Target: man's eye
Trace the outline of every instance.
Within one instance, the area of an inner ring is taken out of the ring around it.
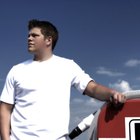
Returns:
[[[37,34],[32,34],[28,35],[28,37],[36,37],[40,35]]]

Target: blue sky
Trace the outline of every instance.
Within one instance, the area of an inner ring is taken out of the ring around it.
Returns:
[[[88,73],[95,79],[95,81],[102,84],[122,91],[134,89],[140,89],[140,76],[139,72],[140,68],[140,0],[41,0],[37,1],[33,0],[11,0],[13,1],[3,0],[0,5],[0,20],[1,18],[0,27],[1,34],[0,36],[1,40],[0,63],[0,92],[2,89],[6,75],[9,70],[13,65],[23,61],[32,57],[27,51],[27,36],[28,32],[27,28],[28,20],[35,18],[43,20],[48,20],[55,24],[59,31],[60,37],[54,53],[61,56],[73,59]],[[76,90],[72,89],[71,108],[71,118],[70,129],[77,125],[81,120],[95,110],[95,108],[100,106],[94,103],[95,101],[78,93]],[[76,139],[85,140],[86,138],[86,132]]]

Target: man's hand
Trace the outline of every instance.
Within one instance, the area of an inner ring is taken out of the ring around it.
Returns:
[[[110,96],[110,102],[114,104],[115,106],[120,105],[124,103],[125,103],[126,99],[126,96],[123,94],[116,91],[115,90],[112,96]]]

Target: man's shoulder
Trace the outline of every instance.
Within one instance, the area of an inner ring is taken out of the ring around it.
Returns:
[[[32,59],[28,59],[28,60],[23,61],[14,65],[13,66],[11,69],[11,70],[24,69],[25,66],[29,65],[34,61]]]
[[[14,65],[14,67],[18,67],[19,66],[31,64],[33,61],[32,59],[28,59],[28,60],[23,61]]]
[[[55,60],[65,62],[73,62],[73,59],[68,58],[56,55],[53,56]]]
[[[54,60],[56,61],[54,61],[56,65],[63,66],[63,67],[66,66],[64,67],[69,69],[70,68],[74,68],[72,69],[77,68],[81,67],[72,59],[64,57],[54,55]]]

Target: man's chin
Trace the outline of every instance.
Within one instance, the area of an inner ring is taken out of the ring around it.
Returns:
[[[32,54],[34,54],[34,50],[30,49],[28,49],[28,52]]]

